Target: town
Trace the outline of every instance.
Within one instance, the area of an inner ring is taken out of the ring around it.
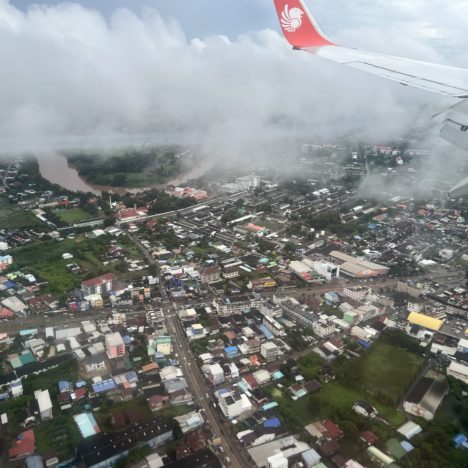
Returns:
[[[178,186],[129,192],[75,193],[42,178],[36,159],[24,156],[0,160],[0,466],[23,467],[242,467],[467,467],[468,445],[468,200],[450,199],[442,191],[429,189],[423,194],[406,193],[401,187],[415,185],[430,151],[408,142],[377,145],[303,144],[293,150],[289,170],[283,173],[256,160],[242,167],[214,168],[204,176]],[[379,182],[379,197],[366,189],[369,176]]]

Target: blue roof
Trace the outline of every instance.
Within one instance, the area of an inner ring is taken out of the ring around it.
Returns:
[[[6,289],[11,289],[15,287],[16,283],[12,281],[7,281],[5,284]]]
[[[263,426],[266,428],[276,428],[281,426],[281,422],[280,421],[277,417],[272,417],[274,418],[266,419],[268,420],[264,421]]]
[[[284,378],[284,374],[280,371],[278,370],[274,372],[273,373],[272,375],[275,380],[281,380],[279,379]]]
[[[86,387],[84,386],[86,386],[86,382],[84,381],[80,381],[75,383],[76,388]]]
[[[239,352],[238,348],[235,346],[228,346],[230,347],[226,347],[224,350],[226,354],[236,354],[236,356]]]
[[[123,340],[126,345],[130,344],[131,342],[132,341],[130,336],[126,335],[124,337],[123,335]]]
[[[115,383],[114,380],[110,379],[92,385],[94,393],[100,393],[111,390],[117,387]]]
[[[269,339],[273,338],[274,336],[271,332],[264,324],[259,324],[261,325],[258,325],[259,330],[263,333],[266,338]]]
[[[58,385],[60,392],[61,392],[72,389],[71,388],[71,383],[67,381],[60,381],[59,380]]]
[[[278,406],[278,403],[276,401],[272,401],[272,402],[266,404],[262,406],[262,410],[265,411],[267,411]]]
[[[468,439],[466,435],[462,433],[458,433],[453,439],[453,443],[454,441],[455,445],[457,448],[461,446],[465,443],[467,443]]]
[[[407,452],[407,453],[412,451],[414,448],[410,443],[406,441],[404,441],[400,442],[401,447]]]
[[[134,371],[128,371],[130,372],[126,373],[126,378],[129,383],[135,383],[139,381],[137,373]]]

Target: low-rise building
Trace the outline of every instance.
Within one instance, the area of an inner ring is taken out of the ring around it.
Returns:
[[[278,359],[279,353],[279,347],[274,343],[270,341],[264,343],[263,344],[262,342],[260,352],[263,358],[268,362],[274,361]]]
[[[452,361],[447,369],[447,375],[451,376],[465,383],[466,384],[468,384],[468,366],[460,363],[454,362]]]
[[[334,333],[336,329],[335,323],[323,320],[319,320],[315,322],[314,322],[312,326],[314,333],[318,336],[322,338],[326,337]]]
[[[216,394],[220,408],[223,413],[227,418],[232,419],[236,418],[242,414],[252,409],[252,405],[250,401],[247,396],[236,389],[222,389],[216,392]]]
[[[52,408],[53,408],[49,392],[46,388],[46,390],[36,390],[34,393],[35,398],[36,398],[41,419],[43,421],[50,419],[53,419],[53,413]]]

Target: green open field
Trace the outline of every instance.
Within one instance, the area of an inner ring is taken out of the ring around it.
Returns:
[[[91,214],[80,208],[75,208],[71,209],[58,209],[54,211],[54,214],[60,218],[65,222],[71,225],[78,222],[86,221],[93,218]]]
[[[106,266],[102,264],[102,256],[107,251],[108,240],[104,238],[89,240],[82,235],[73,240],[64,240],[60,242],[49,240],[17,249],[13,253],[15,262],[14,267],[28,273],[36,275],[39,279],[49,283],[43,292],[49,292],[53,294],[62,295],[79,286],[81,282],[88,278],[112,271],[117,267],[118,263],[114,263]],[[87,271],[80,275],[75,275],[67,269],[66,264],[76,263]],[[62,259],[62,253],[71,253],[75,258],[68,260]]]
[[[362,392],[356,390],[336,382],[331,382],[326,384],[317,392],[312,395],[301,398],[295,401],[289,396],[289,392],[286,388],[281,389],[274,387],[267,387],[267,391],[271,396],[279,405],[277,409],[279,414],[290,428],[294,430],[300,430],[306,425],[318,419],[322,419],[331,417],[338,412],[348,412],[357,401],[364,400],[375,406],[383,418],[387,420],[391,425],[397,426],[403,424],[406,419],[402,413],[388,406],[382,404]]]
[[[424,360],[422,357],[391,345],[381,342],[376,342],[370,350],[360,361],[360,374],[362,378],[362,386],[370,393],[376,396],[381,395],[390,399],[401,396],[409,387],[424,364]]]
[[[5,200],[0,198],[0,229],[17,229],[26,227],[30,227],[45,226],[41,221],[28,211],[11,207]]]

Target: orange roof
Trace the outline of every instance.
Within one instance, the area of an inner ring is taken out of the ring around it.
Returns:
[[[9,450],[9,454],[10,458],[14,458],[20,456],[24,456],[34,452],[35,450],[35,435],[33,430],[27,430],[18,436],[16,441],[16,445]]]
[[[159,369],[159,365],[153,362],[143,366],[142,369],[143,372],[148,372],[150,371]]]

